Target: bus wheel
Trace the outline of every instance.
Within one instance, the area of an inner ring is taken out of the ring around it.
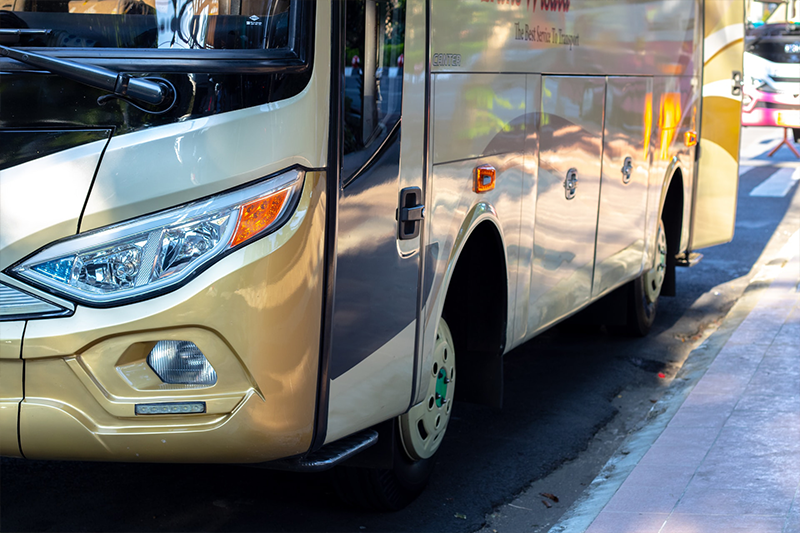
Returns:
[[[453,337],[445,320],[441,318],[437,328],[432,367],[428,375],[429,381],[429,394],[426,400],[410,409],[408,413],[402,415],[399,419],[401,441],[406,454],[414,460],[422,460],[430,458],[436,451],[440,445],[451,415],[455,382],[455,355]]]
[[[656,253],[654,263],[652,267],[631,283],[629,290],[629,300],[626,332],[632,336],[644,337],[648,334],[655,320],[658,300],[663,284],[666,272],[668,249],[664,222],[660,219],[656,236]]]
[[[437,330],[432,366],[429,371],[429,395],[423,402],[414,406],[405,414],[398,417],[398,429],[393,447],[393,469],[379,469],[352,467],[340,467],[334,470],[334,483],[339,496],[347,503],[360,507],[385,511],[394,511],[402,509],[414,500],[426,487],[434,465],[433,455],[439,447],[451,416],[455,381],[455,352],[452,334],[444,319],[440,319]]]

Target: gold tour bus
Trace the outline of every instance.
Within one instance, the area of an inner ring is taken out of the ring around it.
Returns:
[[[0,0],[0,454],[30,459],[251,464],[300,471],[332,469],[338,491],[349,502],[384,509],[399,509],[424,490],[456,400],[500,405],[505,353],[579,311],[634,336],[648,333],[660,297],[675,292],[675,268],[696,262],[700,248],[729,241],[733,236],[737,184],[744,0]]]

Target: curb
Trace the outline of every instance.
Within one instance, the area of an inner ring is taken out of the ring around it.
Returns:
[[[667,390],[639,425],[622,444],[583,493],[548,533],[583,533],[591,524],[611,499],[628,476],[658,438],[731,336],[755,307],[779,271],[790,257],[782,257],[792,251],[787,249],[799,231],[787,232],[786,227],[793,229],[797,227],[796,219],[800,216],[800,189],[798,189],[786,213],[750,274],[751,278],[742,295],[725,317],[721,326],[689,354],[684,364]],[[763,262],[768,257],[776,257],[773,261]],[[789,232],[789,237],[782,237]]]

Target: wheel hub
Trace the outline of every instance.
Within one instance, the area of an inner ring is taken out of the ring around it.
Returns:
[[[663,222],[659,221],[658,231],[656,237],[656,254],[653,267],[645,273],[645,294],[648,302],[653,303],[658,299],[664,280],[666,271],[667,249],[666,235],[664,229]]]
[[[452,336],[445,321],[441,318],[437,330],[431,369],[428,374],[429,378],[428,388],[429,396],[422,402],[413,407],[399,419],[401,441],[408,456],[415,460],[430,458],[439,447],[450,418],[455,384],[455,355]]]

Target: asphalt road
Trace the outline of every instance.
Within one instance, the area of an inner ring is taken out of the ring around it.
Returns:
[[[506,355],[505,407],[500,410],[458,403],[438,457],[433,481],[420,499],[403,511],[391,514],[370,514],[346,508],[337,500],[326,475],[300,475],[235,466],[197,465],[145,465],[32,461],[5,459],[0,464],[0,530],[7,531],[436,531],[472,532],[490,524],[493,511],[532,484],[550,480],[565,463],[580,461],[585,465],[568,479],[572,484],[552,510],[542,504],[542,519],[528,525],[534,531],[555,520],[584,484],[591,480],[629,428],[641,420],[695,345],[719,323],[747,285],[747,276],[787,209],[793,193],[777,198],[750,197],[750,191],[774,172],[776,167],[758,166],[742,175],[735,237],[732,243],[705,250],[705,259],[694,268],[679,270],[677,298],[663,298],[652,334],[646,339],[620,338],[599,327],[558,327]],[[775,131],[746,129],[744,147],[748,158],[761,157],[776,136]],[[786,149],[774,159],[789,161]]]

